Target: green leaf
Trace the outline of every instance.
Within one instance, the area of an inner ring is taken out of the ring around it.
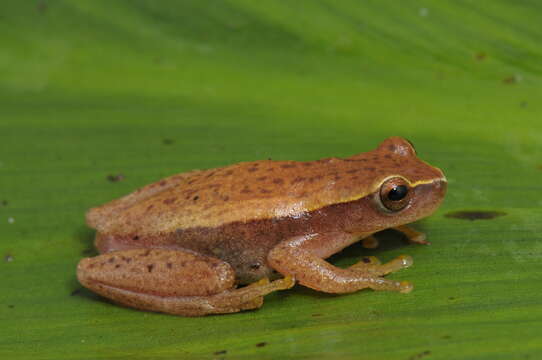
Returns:
[[[541,3],[530,1],[261,1],[82,1],[5,1],[0,17],[0,169],[0,356],[7,359],[205,358],[212,359],[328,358],[354,359],[536,359],[542,349],[542,286],[540,281],[542,252],[542,107]],[[79,259],[92,253],[93,232],[84,225],[85,210],[120,196],[142,185],[174,173],[264,158],[306,160],[368,151],[391,134],[410,138],[422,159],[442,168],[450,181],[445,205],[434,215],[413,225],[427,233],[432,246],[408,246],[394,231],[381,234],[383,247],[367,252],[358,243],[330,259],[342,267],[369,253],[387,260],[404,253],[414,256],[414,266],[388,278],[413,281],[416,289],[410,294],[365,291],[341,296],[325,295],[299,286],[267,297],[262,309],[233,315],[186,318],[138,311],[116,306],[80,287],[73,272]],[[445,216],[456,211],[499,211],[505,215],[479,221]]]

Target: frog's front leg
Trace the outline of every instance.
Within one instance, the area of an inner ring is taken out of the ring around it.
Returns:
[[[368,258],[368,261],[362,261],[346,269],[336,267],[323,259],[357,240],[361,236],[347,233],[335,232],[336,233],[316,234],[300,236],[285,240],[278,244],[268,255],[268,262],[276,270],[283,274],[292,276],[301,284],[319,291],[334,293],[343,293],[354,292],[364,288],[370,288],[376,290],[388,290],[406,293],[411,291],[413,287],[409,282],[404,281],[400,282],[385,279],[381,276],[409,266],[413,263],[410,257],[402,256],[386,264],[380,264],[373,258]]]
[[[219,259],[187,251],[159,249],[132,249],[112,252],[81,260],[77,269],[77,275],[81,284],[97,293],[118,303],[139,309],[188,316],[198,316],[210,314],[238,312],[242,310],[258,308],[263,304],[263,296],[273,291],[291,288],[295,281],[289,277],[271,282],[265,279],[239,289],[235,289],[235,274],[231,266]]]

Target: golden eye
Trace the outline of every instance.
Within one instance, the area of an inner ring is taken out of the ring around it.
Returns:
[[[387,180],[383,183],[380,189],[380,200],[383,206],[388,210],[394,212],[399,211],[405,208],[410,202],[410,195],[411,191],[408,182],[404,179],[399,177],[395,177]]]

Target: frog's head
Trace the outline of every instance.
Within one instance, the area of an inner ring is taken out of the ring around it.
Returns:
[[[447,181],[442,171],[438,168],[432,166],[419,159],[413,146],[409,141],[399,137],[391,137],[382,142],[377,149],[366,154],[366,161],[375,162],[373,177],[365,204],[372,208],[372,226],[379,230],[412,222],[428,216],[436,210],[443,200],[447,187]]]

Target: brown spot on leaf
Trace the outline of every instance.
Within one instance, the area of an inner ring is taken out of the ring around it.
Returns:
[[[117,182],[121,181],[125,179],[125,176],[121,174],[113,175],[111,174],[106,177],[107,180],[111,182]]]
[[[517,75],[512,75],[514,76],[509,76],[503,79],[502,81],[505,85],[506,84],[510,85],[518,83],[520,79]]]
[[[48,6],[47,2],[42,0],[37,3],[36,10],[37,8],[38,13],[43,14],[48,10]]]
[[[477,220],[488,220],[507,215],[505,212],[497,211],[456,211],[445,214],[445,217],[450,218],[454,218],[472,221]]]
[[[269,343],[265,342],[259,342],[261,343],[257,343],[256,346],[257,347],[263,347],[267,345]]]
[[[214,355],[223,355],[227,353],[227,350],[219,350],[221,351],[217,351],[212,354]]]
[[[430,350],[426,350],[422,352],[411,356],[409,359],[410,360],[416,360],[421,359],[431,354],[431,352]]]
[[[176,140],[174,140],[170,138],[164,138],[162,141],[164,145],[171,145],[176,142],[174,141]]]
[[[477,52],[479,53],[475,54],[475,59],[479,61],[481,61],[485,59],[486,59],[487,55],[485,52]]]

